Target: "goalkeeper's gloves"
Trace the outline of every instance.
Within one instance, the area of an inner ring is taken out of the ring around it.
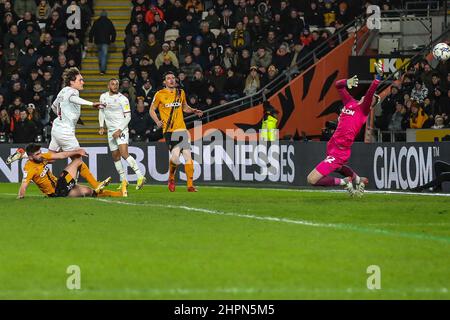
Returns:
[[[383,63],[380,61],[374,63],[375,69],[377,73],[376,78],[377,80],[381,80],[383,76]]]
[[[348,78],[346,83],[348,88],[351,89],[353,87],[357,87],[358,85],[359,80],[358,79],[356,75],[354,76],[353,77],[349,79]]]

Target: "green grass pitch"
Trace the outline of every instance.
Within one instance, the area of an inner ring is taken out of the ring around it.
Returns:
[[[399,194],[366,194],[362,199],[351,199],[345,193],[200,186],[198,194],[187,193],[184,184],[174,193],[169,193],[165,186],[147,186],[138,192],[131,186],[129,198],[77,199],[44,199],[34,185],[30,186],[26,200],[15,200],[18,184],[0,184],[1,221],[0,226],[0,299],[413,299],[450,299],[450,198]],[[81,272],[81,290],[69,290],[66,286],[68,265],[79,265]],[[380,266],[381,290],[367,289],[367,268],[371,265]]]

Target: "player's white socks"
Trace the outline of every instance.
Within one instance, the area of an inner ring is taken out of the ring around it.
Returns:
[[[117,171],[120,177],[121,182],[122,181],[125,181],[126,179],[124,170],[120,159],[119,161],[115,161],[114,163]]]
[[[129,165],[138,176],[139,177],[143,176],[135,160],[132,156],[130,156],[125,160],[127,161]]]

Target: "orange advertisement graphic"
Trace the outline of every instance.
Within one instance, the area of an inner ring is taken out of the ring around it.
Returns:
[[[227,129],[237,130],[260,129],[263,117],[264,105],[273,107],[279,112],[278,121],[279,137],[282,138],[288,135],[299,137],[303,133],[309,136],[320,135],[326,121],[336,120],[338,111],[342,104],[334,84],[336,80],[348,77],[348,58],[351,53],[354,38],[350,36],[349,38],[324,57],[293,80],[265,102],[245,110],[217,120],[212,121],[203,125],[203,134],[210,129],[216,129],[221,131],[225,134]],[[198,134],[194,135],[194,129],[190,129],[191,137],[198,140]]]

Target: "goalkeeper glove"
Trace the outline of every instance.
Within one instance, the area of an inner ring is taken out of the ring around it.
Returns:
[[[381,80],[383,76],[383,64],[380,60],[379,62],[375,62],[374,65],[377,73],[376,78],[377,80]]]
[[[346,83],[348,88],[351,89],[353,87],[357,87],[358,85],[359,80],[358,79],[356,75],[355,76],[351,77],[353,78],[347,79],[347,83]]]

